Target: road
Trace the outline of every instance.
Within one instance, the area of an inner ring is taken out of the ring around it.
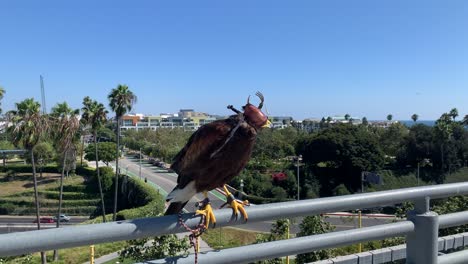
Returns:
[[[155,166],[143,160],[141,168],[141,175],[142,179],[147,178],[148,181],[156,185],[160,191],[164,196],[175,187],[177,180],[177,174],[168,172],[164,169]],[[326,221],[335,226],[335,231],[339,231],[353,229],[358,227],[357,217],[331,215],[326,217]],[[128,157],[126,157],[119,160],[120,163],[121,173],[128,173],[133,176],[139,177],[139,172],[140,168],[139,163],[139,159]],[[264,232],[269,232],[274,221],[264,221],[266,222],[247,223],[235,227],[250,230]],[[392,222],[395,218],[381,217],[362,217],[362,226],[373,226]],[[214,209],[218,208],[226,201],[220,192],[214,191],[210,191],[209,196]],[[197,194],[187,205],[185,208],[189,211],[194,211],[194,204],[204,198],[201,194]],[[297,218],[292,221],[291,232],[293,234],[299,233],[299,225],[303,218]]]
[[[17,232],[28,231],[37,229],[37,224],[32,222],[36,219],[35,216],[0,216],[0,234],[5,233]],[[61,226],[65,227],[68,226],[80,223],[89,219],[89,217],[81,216],[72,216],[70,222],[61,222]],[[56,227],[56,223],[41,223],[41,229],[54,228]]]

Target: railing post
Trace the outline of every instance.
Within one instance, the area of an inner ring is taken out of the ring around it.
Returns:
[[[414,223],[415,227],[415,231],[407,236],[407,264],[437,264],[438,246],[438,232],[439,222],[437,213],[429,211],[429,207],[430,197],[426,197],[415,201],[415,210],[408,212],[408,219]]]

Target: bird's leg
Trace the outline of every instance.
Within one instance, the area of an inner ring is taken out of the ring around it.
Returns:
[[[205,198],[205,199],[197,203],[199,208],[200,209],[196,210],[196,215],[203,215],[205,219],[204,223],[207,229],[208,228],[211,221],[213,224],[213,229],[216,225],[216,219],[214,215],[213,211],[208,195],[207,191],[204,191],[203,194]]]
[[[233,210],[233,214],[236,218],[237,219],[239,211],[240,212],[245,220],[246,221],[248,220],[248,216],[245,210],[244,206],[248,206],[250,205],[248,201],[249,200],[246,200],[242,202],[237,201],[233,195],[229,191],[226,186],[226,185],[223,186],[227,200],[227,202],[222,206],[220,207],[223,207],[228,204]]]

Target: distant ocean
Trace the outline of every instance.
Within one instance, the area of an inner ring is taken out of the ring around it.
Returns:
[[[434,120],[418,120],[415,122],[412,120],[398,120],[399,122],[404,124],[409,127],[410,127],[416,124],[423,124],[429,126],[434,126],[436,121]]]
[[[412,120],[396,120],[399,122],[409,127],[410,127],[416,124],[423,124],[429,126],[435,126],[435,124],[436,120],[417,120],[417,122],[415,122]],[[386,120],[370,120],[370,122],[374,122],[378,121],[382,122],[383,121],[388,121]]]

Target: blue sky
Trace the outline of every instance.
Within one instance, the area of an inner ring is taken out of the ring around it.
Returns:
[[[14,103],[31,96],[40,101],[39,74],[44,76],[48,109],[57,102],[66,101],[76,108],[80,108],[83,97],[88,95],[107,105],[107,94],[120,83],[127,84],[139,99],[133,110],[140,113],[157,114],[164,112],[176,112],[182,107],[215,114],[227,114],[226,105],[242,106],[248,95],[260,90],[265,94],[265,105],[270,115],[290,115],[298,119],[344,114],[371,119],[385,119],[390,112],[397,119],[408,119],[416,112],[422,120],[435,119],[455,106],[463,117],[468,111],[468,1],[462,1],[250,1],[22,1],[0,1],[0,83],[7,91],[1,106],[5,112],[14,107]]]

